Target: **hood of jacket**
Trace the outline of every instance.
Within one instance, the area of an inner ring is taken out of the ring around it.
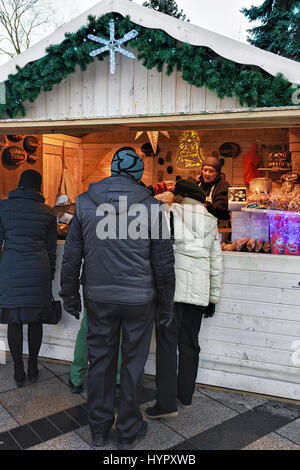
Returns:
[[[104,204],[112,205],[112,212],[119,214],[126,212],[130,206],[142,203],[152,195],[150,190],[146,187],[140,184],[132,177],[128,175],[113,175],[104,179],[99,182],[90,184],[88,192],[89,198],[98,206]],[[110,213],[108,205],[107,210]]]

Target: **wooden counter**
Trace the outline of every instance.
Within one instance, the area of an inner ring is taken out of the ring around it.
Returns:
[[[224,265],[225,269],[222,296],[213,318],[203,320],[200,333],[200,341],[201,349],[199,371],[197,379],[199,383],[300,400],[300,289],[291,289],[290,285],[297,285],[300,280],[300,257],[279,256],[268,254],[236,253],[224,253]],[[63,311],[63,321],[57,326],[44,325],[44,336],[40,356],[72,361],[75,341],[80,322]],[[145,369],[146,374],[155,374],[155,336],[153,332],[150,354]],[[55,299],[59,290],[59,275],[63,252],[63,242],[58,242],[57,272],[54,282]],[[6,335],[6,325],[0,325],[0,340],[4,340]],[[27,353],[27,343],[23,350]]]

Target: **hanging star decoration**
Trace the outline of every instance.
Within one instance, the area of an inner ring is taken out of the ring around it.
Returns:
[[[121,39],[117,40],[115,37],[115,24],[112,18],[109,23],[110,31],[110,40],[104,39],[100,37],[90,34],[88,35],[88,39],[99,43],[104,45],[104,47],[91,51],[89,55],[93,57],[98,55],[109,50],[110,54],[110,73],[113,74],[115,73],[115,57],[116,51],[130,58],[135,58],[134,54],[121,47],[121,45],[137,36],[138,32],[134,29],[124,35]]]
[[[158,141],[159,133],[160,132],[165,136],[165,137],[170,138],[169,134],[167,131],[147,131],[147,134],[153,150],[154,154],[156,154]],[[136,133],[135,140],[136,140],[142,135],[144,131],[142,131]]]

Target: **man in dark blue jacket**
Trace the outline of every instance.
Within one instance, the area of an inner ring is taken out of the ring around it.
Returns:
[[[102,446],[106,444],[109,432],[115,421],[114,410],[115,387],[120,331],[122,327],[122,359],[120,401],[116,424],[118,449],[129,449],[147,434],[147,423],[143,420],[139,407],[144,367],[149,351],[154,319],[163,328],[167,328],[173,318],[173,304],[175,284],[173,245],[164,227],[165,218],[159,202],[152,196],[151,191],[140,183],[144,169],[143,161],[131,148],[121,148],[112,159],[111,177],[90,185],[88,192],[81,194],[76,201],[76,210],[66,239],[61,276],[61,289],[65,310],[79,318],[81,303],[79,293],[81,264],[84,259],[81,279],[88,322],[88,350],[89,356],[88,389],[89,419],[94,446]]]

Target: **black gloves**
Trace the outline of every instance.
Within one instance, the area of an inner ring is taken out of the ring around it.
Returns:
[[[206,307],[205,308],[204,314],[204,318],[208,318],[212,317],[215,313],[215,304],[211,303],[208,303],[210,304]]]
[[[155,324],[156,328],[168,328],[172,323],[174,319],[174,303],[172,299],[171,301],[157,302],[155,317]]]
[[[63,304],[64,310],[73,316],[78,320],[80,319],[81,303],[80,295],[78,294],[72,296],[66,297],[63,298]]]

